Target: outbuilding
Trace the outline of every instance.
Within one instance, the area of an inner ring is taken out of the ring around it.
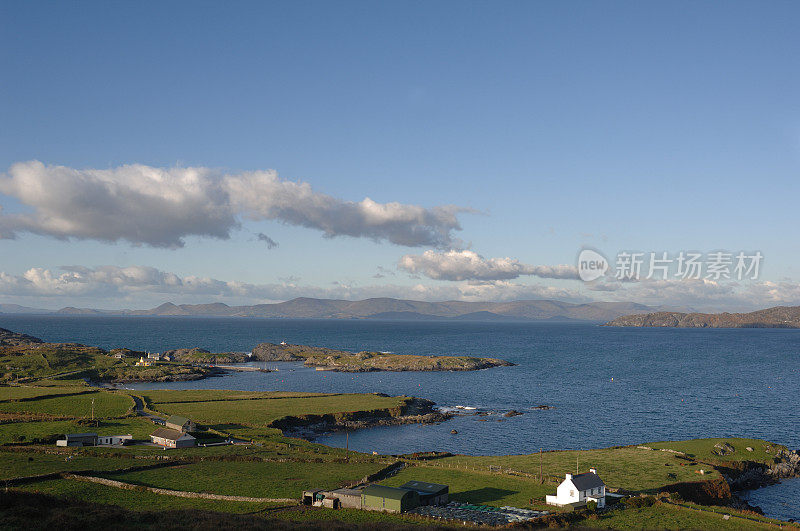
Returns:
[[[159,428],[150,435],[151,440],[153,443],[166,448],[174,448],[193,447],[196,443],[196,439],[190,435],[177,430],[166,428]]]
[[[403,488],[390,487],[376,484],[373,484],[366,487],[362,490],[362,508],[372,510],[391,512],[405,512],[415,508],[420,505],[419,495],[416,491]]]
[[[97,445],[121,446],[129,443],[134,439],[130,433],[125,435],[114,435],[106,436],[102,435],[97,437]]]
[[[56,441],[56,446],[67,447],[74,447],[93,446],[97,445],[98,437],[96,433],[74,433],[72,434],[66,434],[64,438]]]
[[[326,498],[330,497],[339,500],[340,507],[345,508],[349,508],[362,509],[362,489],[355,489],[341,488],[325,493]]]
[[[165,424],[167,428],[183,432],[187,432],[196,431],[196,424],[187,418],[180,416],[176,415],[172,415],[166,420]]]
[[[401,486],[400,488],[416,491],[419,497],[421,505],[444,505],[448,503],[449,489],[449,485],[438,484],[420,481],[409,481]]]

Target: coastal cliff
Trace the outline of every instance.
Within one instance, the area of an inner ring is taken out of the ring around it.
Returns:
[[[659,312],[621,316],[608,322],[603,326],[628,327],[664,327],[687,328],[800,328],[800,306],[790,307],[781,306],[747,313],[701,313]]]

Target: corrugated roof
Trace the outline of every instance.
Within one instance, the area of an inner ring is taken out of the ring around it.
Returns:
[[[332,494],[352,496],[360,496],[363,489],[356,489],[343,488],[330,491]]]
[[[590,472],[572,476],[572,481],[576,488],[581,491],[604,486],[604,482],[594,473]]]
[[[70,434],[66,434],[65,437],[66,439],[75,438],[77,438],[97,437],[96,433],[74,433]]]
[[[412,490],[422,493],[429,494],[437,494],[449,491],[449,485],[439,484],[413,480],[415,481],[410,481],[402,485],[401,488]]]
[[[167,428],[159,428],[151,434],[151,437],[161,438],[176,441],[184,436],[192,437],[179,431]]]
[[[399,500],[412,493],[412,490],[375,484],[371,484],[363,489],[363,494],[367,495]]]

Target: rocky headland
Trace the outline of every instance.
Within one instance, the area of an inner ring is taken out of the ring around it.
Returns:
[[[688,328],[800,328],[800,306],[793,307],[777,307],[746,313],[698,313],[664,312],[645,313],[622,316],[608,322],[603,326],[630,327],[665,327]]]
[[[450,418],[451,414],[438,411],[434,407],[435,403],[429,400],[409,396],[401,406],[393,408],[332,414],[289,416],[273,421],[270,426],[281,430],[285,436],[307,438],[313,438],[321,434],[339,431],[361,429],[379,426],[388,426],[421,423],[429,424],[442,422]]]

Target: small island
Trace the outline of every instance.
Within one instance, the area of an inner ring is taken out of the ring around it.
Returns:
[[[501,359],[464,356],[440,356],[406,355],[378,352],[363,352],[353,353],[328,348],[299,345],[261,343],[252,350],[252,359],[263,361],[301,361],[307,366],[325,370],[344,372],[399,371],[471,371],[504,366],[513,366],[513,363]]]
[[[504,366],[513,366],[513,363],[501,359],[451,355],[446,356],[405,355],[381,352],[373,352],[365,351],[354,353],[335,349],[302,345],[261,343],[249,353],[239,352],[230,352],[214,353],[201,348],[177,349],[164,352],[163,356],[185,363],[205,364],[240,363],[251,361],[276,362],[302,362],[308,367],[339,372],[412,371],[471,371]]]

